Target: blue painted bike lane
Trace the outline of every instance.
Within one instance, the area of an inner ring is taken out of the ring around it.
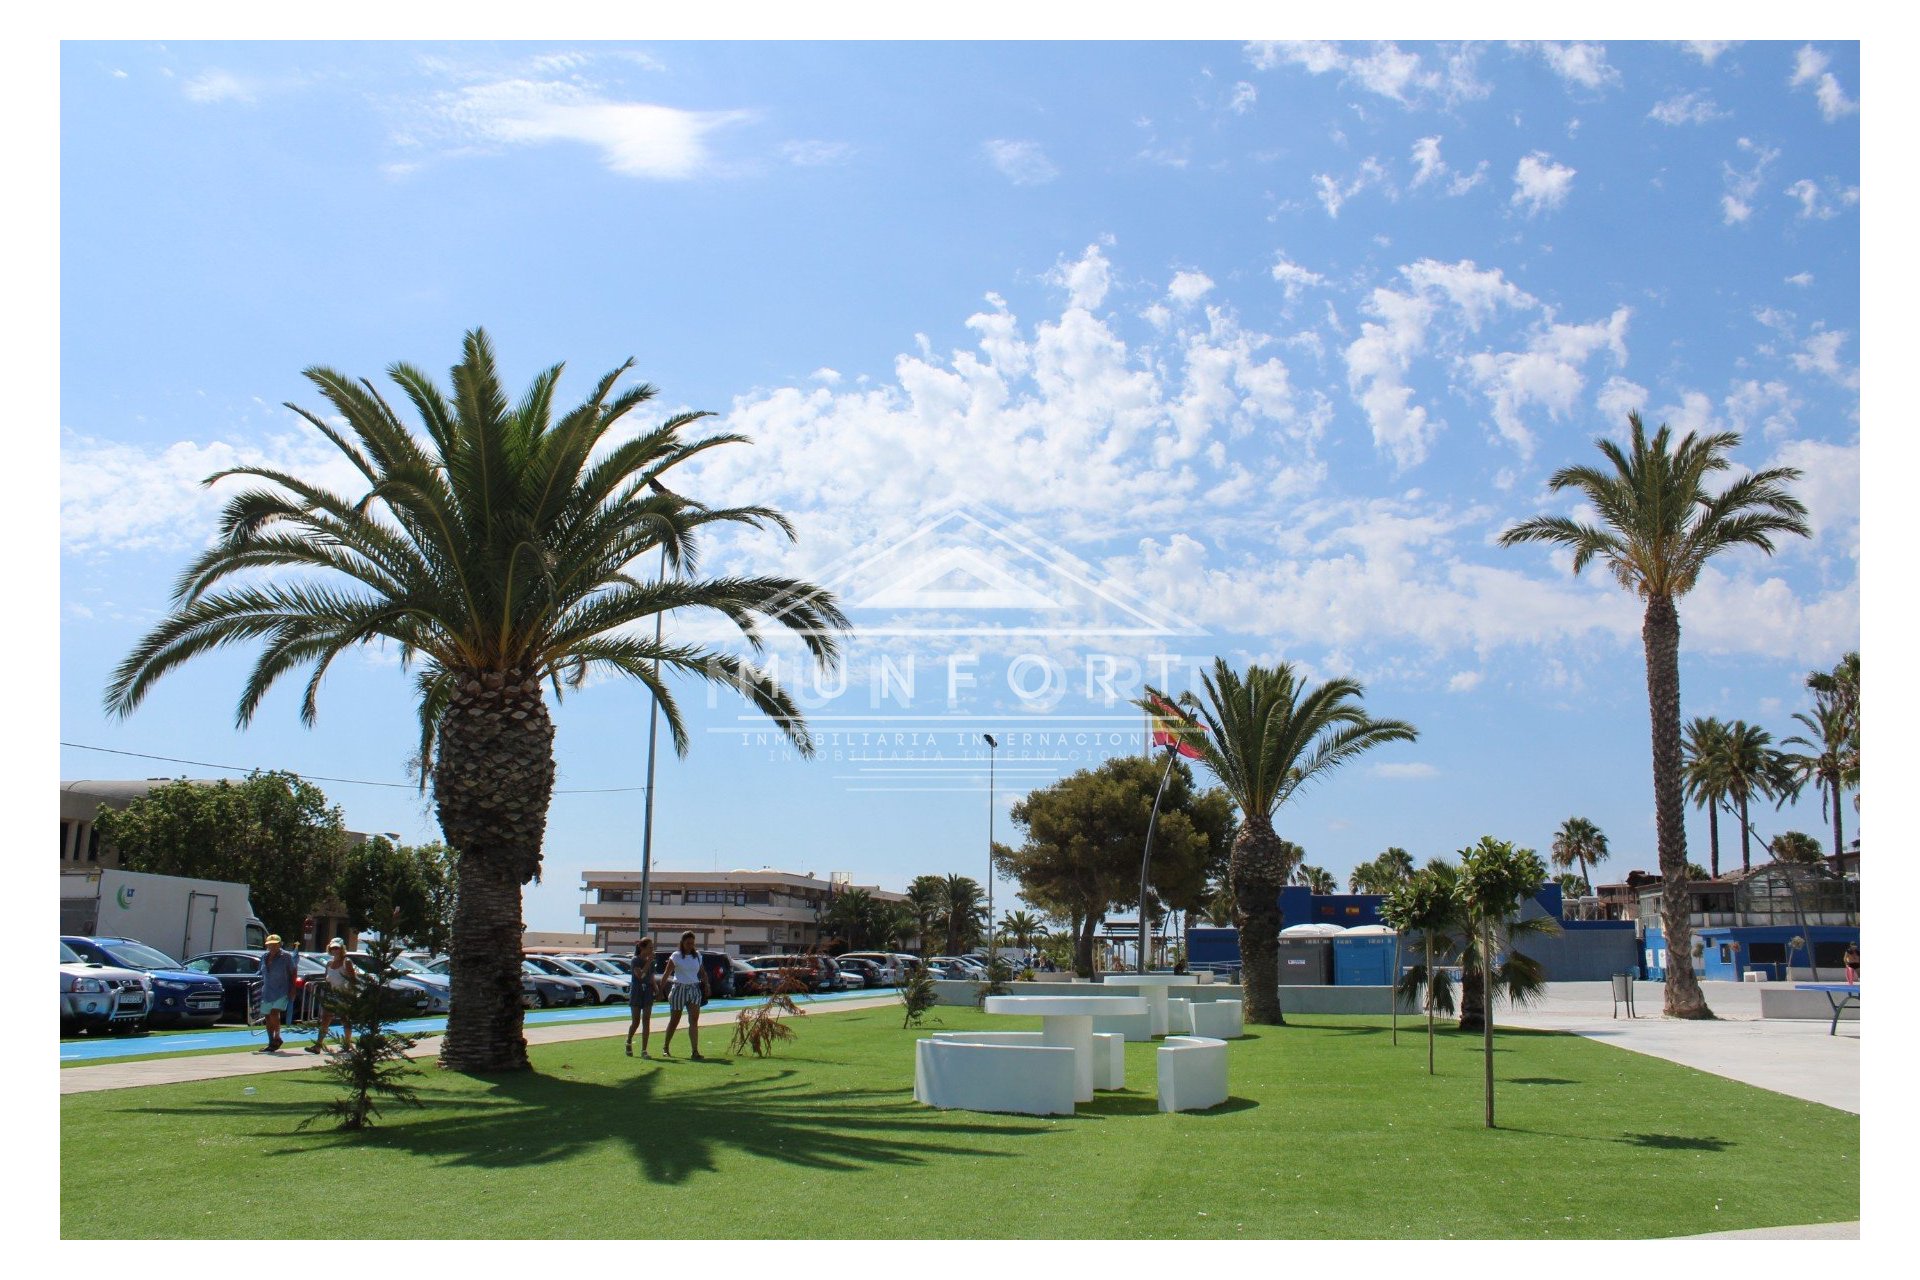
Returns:
[[[212,1028],[205,1031],[160,1036],[136,1035],[107,1038],[61,1041],[59,1058],[62,1063],[108,1060],[132,1056],[188,1054],[212,1050],[265,1046],[263,1027],[243,1028]],[[524,1021],[531,1026],[599,1021],[622,1024],[630,1018],[629,1007],[621,1003],[563,1009],[527,1010]],[[409,1019],[390,1024],[396,1030],[412,1035],[434,1035],[445,1031],[445,1015],[428,1018]],[[802,1006],[885,995],[882,991],[856,990],[799,997]],[[702,1010],[720,1012],[750,1007],[760,1002],[758,996],[713,1000]],[[283,1028],[283,1041],[295,1046],[312,1041],[314,1027]],[[655,1007],[656,1032],[667,1012],[663,1001]]]

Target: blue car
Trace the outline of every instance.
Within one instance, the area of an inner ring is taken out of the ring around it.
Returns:
[[[176,959],[132,939],[113,937],[62,936],[60,941],[89,962],[146,972],[153,982],[152,1000],[147,1020],[149,1026],[174,1025],[192,1027],[210,1027],[220,1018],[225,1002],[225,990],[218,978],[184,969]]]

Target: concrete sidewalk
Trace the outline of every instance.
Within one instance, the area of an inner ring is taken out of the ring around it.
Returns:
[[[59,1071],[61,1095],[313,1069],[324,1064],[322,1057],[291,1046],[276,1053],[229,1053],[121,1062],[65,1068]],[[529,1046],[589,1039],[625,1036],[627,1021],[623,1019],[530,1026],[523,1032]],[[806,1006],[808,1016],[843,1011],[901,1006],[897,995],[816,1003]],[[437,1058],[443,1037],[436,1035],[420,1039],[412,1056],[416,1059]],[[732,1018],[708,1020],[703,1028],[707,1035],[731,1036]],[[655,1046],[662,1038],[666,1014],[655,1014],[652,1025]],[[685,1053],[684,1025],[675,1043]]]
[[[1860,1023],[1842,1021],[1838,1035],[1829,1036],[1827,1021],[1760,1021],[1758,985],[1722,982],[1702,982],[1708,1004],[1717,1015],[1714,1021],[1669,1020],[1661,1016],[1661,984],[1637,983],[1635,1001],[1642,1017],[1614,1019],[1608,983],[1552,983],[1544,1000],[1522,1010],[1504,1006],[1496,1013],[1496,1025],[1568,1031],[1619,1048],[1668,1060],[1737,1081],[1857,1114],[1860,1110]]]

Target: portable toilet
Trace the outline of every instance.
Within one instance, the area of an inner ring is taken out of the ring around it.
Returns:
[[[1332,985],[1334,981],[1333,958],[1333,938],[1344,931],[1338,926],[1324,924],[1303,924],[1283,928],[1277,941],[1279,980],[1281,986],[1317,986]]]
[[[1349,929],[1332,940],[1333,980],[1336,985],[1393,986],[1393,961],[1396,939],[1392,928],[1382,925],[1366,925]]]

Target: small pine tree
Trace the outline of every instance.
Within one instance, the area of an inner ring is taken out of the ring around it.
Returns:
[[[406,1053],[415,1046],[416,1038],[387,1026],[394,1008],[393,994],[385,988],[399,950],[397,943],[383,937],[366,945],[368,963],[359,967],[357,980],[342,992],[326,991],[323,995],[342,1024],[353,1027],[354,1045],[338,1054],[323,1068],[346,1093],[297,1126],[302,1129],[327,1115],[336,1118],[336,1128],[357,1131],[370,1128],[382,1102],[423,1106],[414,1089],[403,1081],[421,1073]]]
[[[903,1029],[922,1025],[929,1012],[937,1003],[938,996],[931,973],[924,964],[914,964],[899,989],[905,1010]]]

